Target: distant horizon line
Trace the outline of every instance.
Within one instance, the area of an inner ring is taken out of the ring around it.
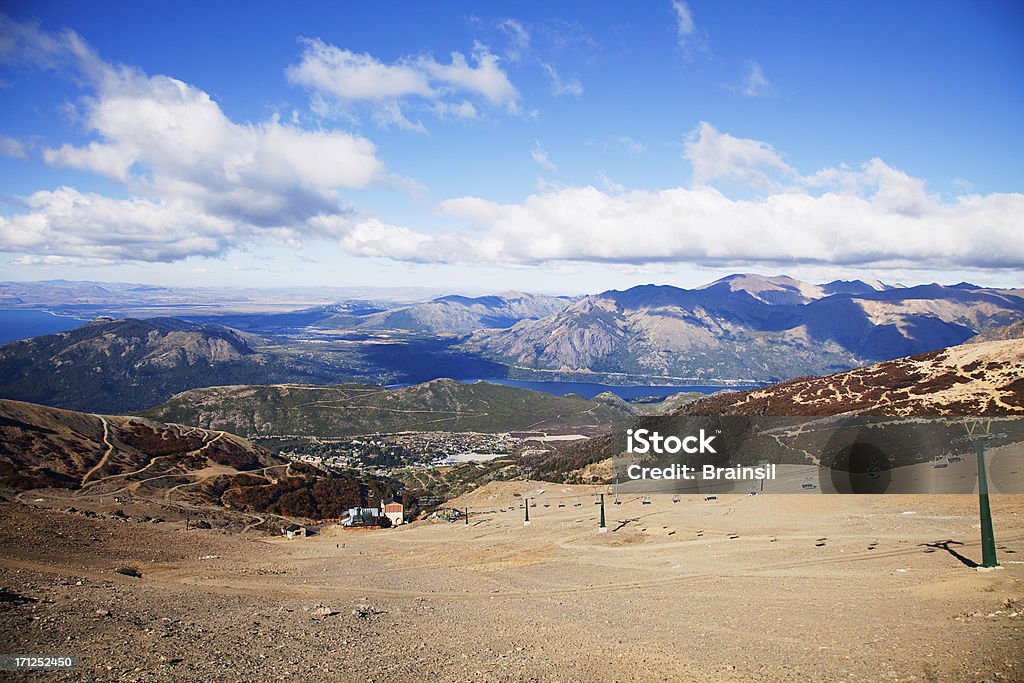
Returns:
[[[277,292],[300,291],[341,292],[345,291],[422,293],[455,295],[496,296],[513,293],[561,297],[570,296],[585,296],[611,292],[623,292],[640,287],[670,287],[682,290],[699,290],[730,279],[740,277],[749,277],[767,280],[789,279],[795,283],[819,287],[837,283],[861,282],[873,288],[872,282],[893,289],[906,289],[925,286],[940,286],[948,288],[968,286],[979,289],[998,290],[1002,291],[1024,289],[1024,285],[1010,287],[979,284],[963,280],[953,283],[943,283],[934,281],[909,284],[901,282],[888,282],[874,278],[839,278],[825,282],[802,280],[786,274],[766,275],[755,272],[736,272],[707,282],[698,286],[688,287],[665,282],[641,281],[624,288],[610,288],[597,291],[581,290],[577,292],[569,292],[544,289],[488,288],[457,286],[382,285],[366,284],[331,285],[287,284],[252,285],[171,285],[137,281],[83,279],[79,280],[62,278],[35,280],[0,279],[0,285],[93,285],[103,287],[141,287],[172,291],[244,292],[249,291]]]

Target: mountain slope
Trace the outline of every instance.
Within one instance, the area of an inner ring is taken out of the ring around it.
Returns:
[[[1024,337],[1024,319],[1006,325],[989,329],[970,339],[968,343],[976,343],[1001,340],[1018,339]]]
[[[0,399],[0,486],[18,489],[60,488],[76,490],[76,495],[112,497],[121,495],[186,510],[206,506],[318,519],[335,518],[351,507],[366,505],[403,493],[399,482],[355,472],[326,473],[304,464],[290,462],[233,434],[133,417],[95,415]],[[407,509],[416,512],[415,498],[405,494]]]
[[[29,403],[0,399],[0,484],[17,488],[33,488],[41,486],[79,488],[113,479],[118,487],[125,483],[126,474],[146,469],[146,476],[168,475],[211,468],[238,473],[284,466],[287,462],[237,436],[173,424],[164,424],[136,417],[101,416],[47,407]]]
[[[634,415],[629,406],[616,399],[585,400],[577,396],[558,397],[541,392],[484,383],[463,384],[447,378],[396,390],[389,390],[367,385],[343,385],[324,387],[291,385],[210,387],[181,393],[146,414],[156,419],[200,425],[212,429],[223,429],[253,437],[292,435],[323,437],[406,431],[462,431],[501,432],[531,429],[547,431],[601,431],[627,422]]]
[[[506,328],[522,320],[532,320],[556,313],[570,304],[566,299],[543,295],[510,292],[497,295],[471,298],[457,295],[441,297],[428,302],[369,315],[358,322],[357,326],[364,329],[399,330],[437,334],[463,334],[486,328]]]
[[[465,347],[524,371],[622,373],[652,378],[711,382],[719,380],[773,381],[806,374],[823,374],[963,343],[981,330],[1024,318],[1024,298],[1019,291],[928,285],[918,287],[878,289],[866,283],[834,282],[824,286],[808,285],[783,277],[732,276],[695,290],[650,285],[585,297],[546,319],[520,322],[508,330],[476,332]]]
[[[824,377],[800,378],[762,389],[742,392],[724,392],[683,406],[675,415],[700,415],[705,414],[807,416],[850,414],[914,415],[923,416],[945,415],[964,416],[979,415],[1024,415],[1024,339],[1013,339],[960,345],[938,351],[899,359]]]
[[[337,370],[311,361],[256,352],[250,345],[245,335],[229,328],[215,325],[198,325],[171,318],[99,320],[68,332],[33,338],[0,347],[0,396],[67,408],[106,412],[136,411],[156,404],[183,390],[219,384],[294,381],[327,382],[341,379]]]

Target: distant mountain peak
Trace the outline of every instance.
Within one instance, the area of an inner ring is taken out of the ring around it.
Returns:
[[[768,276],[757,274],[746,274],[738,273],[721,278],[697,289],[710,289],[727,285],[732,292],[744,292],[765,303],[786,305],[801,304],[822,298],[827,295],[820,286],[804,282],[786,275]]]
[[[819,286],[826,295],[841,294],[846,294],[857,295],[890,290],[895,288],[876,279],[868,278],[863,279],[845,280],[836,280]]]

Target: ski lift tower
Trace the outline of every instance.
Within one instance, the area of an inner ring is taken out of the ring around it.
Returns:
[[[977,457],[980,519],[983,560],[980,568],[994,568],[999,567],[996,555],[996,548],[989,499],[989,495],[985,462],[984,442],[990,435],[992,418],[966,418],[963,422],[967,432],[968,439],[973,442]]]

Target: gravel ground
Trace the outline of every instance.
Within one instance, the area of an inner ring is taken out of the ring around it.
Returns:
[[[475,512],[470,525],[426,521],[378,532],[344,532],[331,527],[314,537],[293,541],[215,529],[185,530],[180,522],[142,522],[44,509],[14,502],[0,502],[0,653],[81,655],[81,667],[71,672],[0,673],[7,680],[156,681],[555,681],[802,680],[983,681],[1024,680],[1024,559],[1024,497],[995,497],[993,503],[1003,570],[981,573],[965,565],[980,556],[974,497],[724,496],[717,502],[656,496],[648,507],[635,500],[609,510],[610,533],[598,534],[587,488],[505,482],[491,484],[458,502]],[[546,487],[530,526],[524,527],[514,494],[531,488]],[[587,504],[557,508],[556,498],[576,495]]]

